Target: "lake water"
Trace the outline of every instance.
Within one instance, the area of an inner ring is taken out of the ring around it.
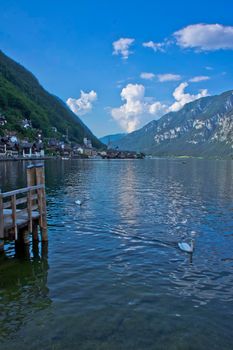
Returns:
[[[33,247],[20,256],[15,256],[13,244],[7,244],[5,254],[0,257],[0,350],[69,349],[89,350],[150,349],[182,350],[233,349],[233,161],[186,159],[146,159],[142,160],[103,161],[99,160],[48,161],[46,165],[49,235],[49,245],[41,247],[39,252]],[[0,163],[0,182],[2,191],[25,186],[25,163],[21,162]],[[195,239],[195,252],[191,261],[190,256],[177,248],[177,242],[188,241]],[[75,203],[76,198],[84,200],[83,207],[78,207]]]

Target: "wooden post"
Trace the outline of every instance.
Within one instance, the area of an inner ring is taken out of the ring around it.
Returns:
[[[41,229],[42,241],[48,241],[47,228],[46,206],[46,199],[45,188],[42,188],[38,190],[38,200],[40,216],[39,223]],[[38,164],[37,166],[36,164],[36,185],[45,185],[45,178],[44,171],[44,167],[42,164]]]
[[[33,233],[35,230],[33,223],[32,216],[32,208],[35,202],[32,198],[31,198],[34,193],[34,191],[29,191],[27,195],[27,202],[28,216],[29,222],[28,229],[30,233]],[[36,184],[36,174],[35,165],[29,165],[27,168],[27,187],[35,186]],[[35,239],[35,235],[33,234],[33,239],[39,240],[38,239],[38,234]]]
[[[24,245],[29,245],[30,243],[30,238],[28,230],[28,228],[25,228],[21,230],[21,232],[23,240]]]
[[[2,239],[0,239],[0,252],[4,251],[4,240]]]
[[[12,195],[11,200],[12,217],[12,221],[13,227],[14,232],[15,240],[18,240],[18,234],[17,221],[16,204],[16,195]]]
[[[33,221],[32,226],[32,231],[33,241],[38,241],[38,226],[37,222]]]
[[[28,216],[29,222],[29,226],[28,228],[30,233],[32,233],[32,205],[31,192],[33,191],[29,190],[29,192],[27,194],[27,206]]]
[[[15,246],[16,256],[21,259],[28,260],[30,259],[30,238],[28,233],[28,229],[29,228],[25,227],[21,229],[19,233],[19,237],[18,241],[15,241]]]
[[[46,242],[42,242],[41,247],[41,255],[42,259],[43,259],[47,260],[48,258],[48,242],[44,241]]]
[[[35,165],[29,165],[27,168],[27,187],[35,186],[36,184],[36,178]]]
[[[4,248],[4,219],[3,204],[3,200],[1,192],[1,189],[0,192],[0,250],[3,250]]]

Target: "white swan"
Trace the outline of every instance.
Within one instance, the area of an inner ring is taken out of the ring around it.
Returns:
[[[84,203],[80,200],[76,200],[75,203],[76,204],[80,206]]]
[[[179,241],[178,246],[182,251],[192,254],[194,250],[194,242],[192,239],[190,244],[189,244],[185,242],[180,242]]]

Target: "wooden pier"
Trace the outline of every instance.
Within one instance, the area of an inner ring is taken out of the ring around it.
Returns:
[[[21,242],[25,244],[30,244],[30,234],[32,234],[33,241],[39,241],[38,231],[38,227],[40,228],[41,236],[41,240],[45,242],[48,241],[47,228],[46,201],[45,184],[44,167],[41,163],[36,165],[31,165],[27,167],[27,187],[3,193],[0,190],[0,250],[4,250],[4,240],[13,240],[17,243]]]

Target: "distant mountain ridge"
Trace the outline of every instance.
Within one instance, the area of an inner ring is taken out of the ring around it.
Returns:
[[[179,112],[171,112],[165,115],[156,121],[152,121],[142,128],[127,135],[118,141],[114,143],[115,148],[117,146],[121,149],[138,151],[153,155],[164,156],[179,156],[183,155],[196,156],[212,156],[233,157],[233,90],[222,93],[221,95],[204,97],[187,104]]]
[[[33,129],[37,129],[41,130],[44,137],[60,137],[68,132],[70,140],[79,143],[83,143],[83,138],[86,137],[92,141],[93,146],[97,147],[102,147],[101,143],[92,133],[89,129],[66,105],[66,104],[57,97],[47,92],[40,84],[33,74],[0,51],[0,112],[6,117],[7,123],[4,127],[0,127],[0,134],[3,134],[4,128],[10,131],[15,131],[24,136],[32,136],[33,131],[25,130],[21,125],[22,119],[30,119]],[[54,128],[58,131],[54,135]]]
[[[125,133],[117,133],[119,134],[115,134],[107,135],[103,137],[99,138],[99,139],[102,143],[106,145],[111,144],[117,141],[118,141],[126,135]]]

